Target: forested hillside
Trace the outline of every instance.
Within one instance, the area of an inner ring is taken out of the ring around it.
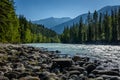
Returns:
[[[82,16],[80,19],[79,24],[74,24],[73,22],[73,26],[69,27],[69,26],[65,28],[62,34],[61,34],[59,38],[55,31],[53,31],[50,29],[45,28],[44,25],[33,24],[32,22],[27,20],[23,15],[20,15],[18,18],[15,12],[15,9],[13,0],[0,0],[0,42],[7,43],[27,43],[44,42],[54,42],[71,43],[105,43],[109,44],[112,43],[116,43],[120,42],[120,9],[117,9],[111,10],[111,14],[110,15],[107,11],[106,14],[98,13],[96,10],[91,17],[91,12],[88,12],[88,14],[86,22],[83,21]]]
[[[61,41],[64,43],[108,43],[106,44],[114,43],[118,43],[120,40],[120,9],[113,9],[115,10],[111,10],[111,15],[107,14],[109,13],[107,11],[106,14],[103,15],[102,13],[98,14],[96,10],[93,15],[92,17],[90,12],[88,12],[87,20],[86,21],[88,22],[83,23],[83,20],[81,16],[79,23],[80,24],[73,24],[73,26],[69,28],[70,27],[66,27],[61,35]]]
[[[19,18],[17,16],[15,12],[14,4],[13,0],[0,0],[0,42],[9,43],[23,43],[38,42],[59,42],[60,40],[58,38],[57,34],[53,31],[44,27],[43,25],[32,24],[29,20],[28,22],[27,20],[24,16],[20,15]]]

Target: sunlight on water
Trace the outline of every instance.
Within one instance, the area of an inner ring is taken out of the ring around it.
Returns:
[[[82,56],[87,56],[92,58],[93,59],[108,60],[112,60],[112,61],[117,63],[120,64],[120,46],[103,45],[88,45],[74,44],[66,44],[52,43],[36,43],[34,44],[26,44],[28,45],[36,47],[42,47],[46,48],[51,51],[53,51],[57,50],[61,51],[61,54],[70,54],[71,56],[76,54],[76,53],[81,55]]]

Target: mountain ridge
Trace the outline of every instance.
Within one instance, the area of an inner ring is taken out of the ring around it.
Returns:
[[[80,17],[84,18],[83,19],[84,22],[87,18],[88,13],[83,13],[85,14],[82,14],[74,18],[69,21],[63,23],[53,27],[51,29],[60,34],[63,32],[65,26],[69,26],[69,27],[73,25],[74,22],[74,24],[79,23]],[[107,6],[103,7],[97,11],[99,15],[101,13],[105,14],[107,10],[108,14],[111,14],[111,10],[118,8],[120,8],[120,5],[116,5],[114,6]],[[93,15],[93,13],[90,14]]]
[[[71,20],[71,18],[69,17],[56,18],[54,17],[51,17],[47,18],[38,20],[32,21],[32,23],[39,24],[41,24],[48,28],[50,28],[54,26],[58,25],[67,21]]]

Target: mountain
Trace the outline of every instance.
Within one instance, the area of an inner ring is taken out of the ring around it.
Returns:
[[[74,22],[74,24],[79,23],[80,17],[82,17],[84,22],[86,21],[88,14],[89,13],[85,13],[85,14],[80,15],[73,19],[58,25],[51,28],[53,30],[60,34],[63,32],[65,26],[69,26],[69,27],[73,25]],[[105,14],[106,12],[110,15],[111,14],[111,10],[115,9],[118,8],[116,9],[120,8],[120,5],[116,6],[106,6],[97,11],[99,15],[101,13]],[[94,13],[91,13],[91,17],[93,14]]]
[[[44,19],[33,21],[32,22],[32,23],[41,24],[48,28],[50,28],[63,23],[68,21],[72,19],[68,17],[58,18],[51,17],[49,18]]]

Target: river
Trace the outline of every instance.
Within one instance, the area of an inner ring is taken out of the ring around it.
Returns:
[[[46,48],[50,51],[54,51],[57,50],[61,51],[61,54],[68,54],[72,56],[76,54],[78,54],[82,56],[86,56],[91,58],[92,59],[107,60],[111,60],[116,63],[120,66],[120,46],[106,45],[89,45],[75,44],[68,44],[54,43],[34,43],[30,44],[25,44],[28,45],[35,47],[42,47]]]

